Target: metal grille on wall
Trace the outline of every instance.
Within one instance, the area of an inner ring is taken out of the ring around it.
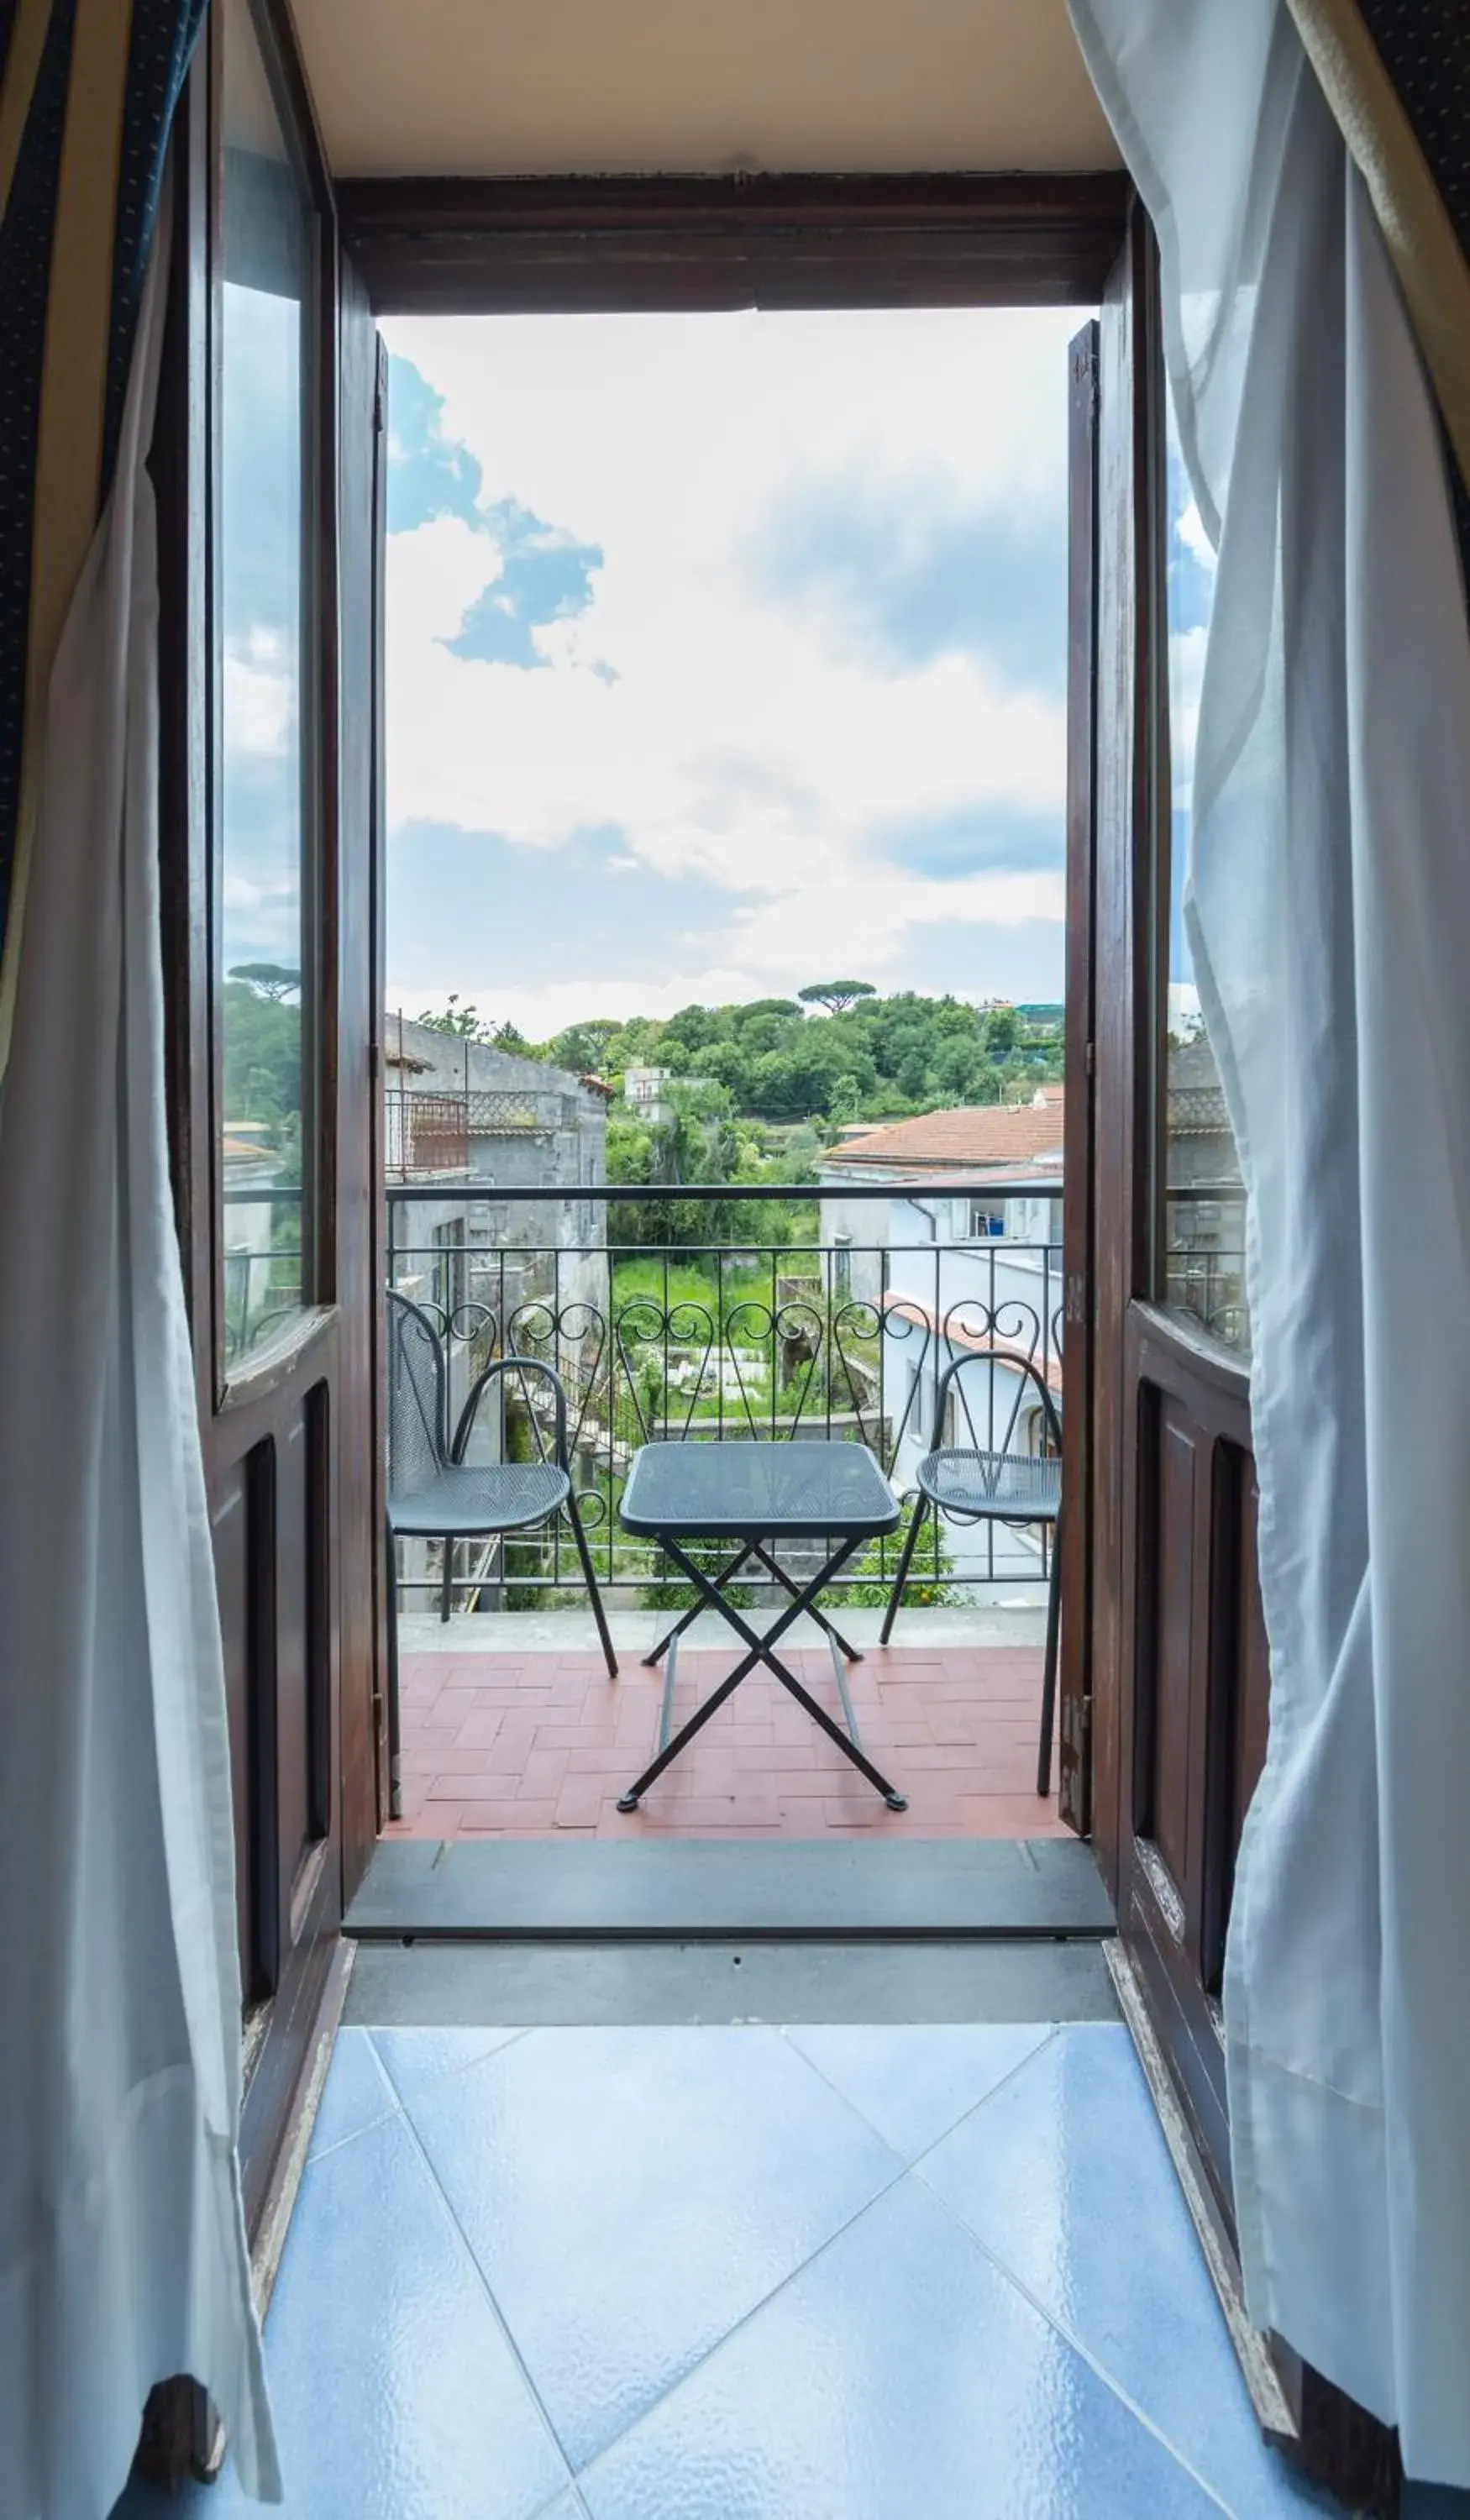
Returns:
[[[389,1176],[404,1179],[420,1173],[464,1170],[468,1165],[468,1134],[466,1102],[464,1096],[418,1093],[390,1093],[385,1096],[385,1168]]]
[[[388,1177],[401,1180],[468,1168],[470,1138],[553,1136],[554,1124],[542,1114],[536,1097],[512,1091],[485,1090],[466,1093],[389,1092],[384,1097],[385,1167]]]

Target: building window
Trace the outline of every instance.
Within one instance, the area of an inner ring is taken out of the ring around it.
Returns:
[[[985,1200],[970,1199],[968,1212],[967,1235],[968,1239],[984,1239],[1002,1236],[1005,1233],[1003,1211],[998,1210]]]

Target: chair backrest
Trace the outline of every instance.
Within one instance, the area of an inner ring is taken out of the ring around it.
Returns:
[[[448,1464],[446,1375],[442,1344],[433,1323],[421,1308],[391,1288],[387,1292],[387,1470],[389,1499],[420,1494]]]
[[[931,1450],[975,1450],[1004,1455],[1013,1453],[1022,1413],[1034,1392],[1048,1442],[1059,1457],[1061,1449],[1061,1425],[1056,1404],[1039,1365],[1025,1353],[1002,1344],[968,1351],[956,1358],[938,1379]],[[986,1377],[984,1400],[977,1414],[972,1382],[967,1390],[965,1378],[983,1373]],[[952,1390],[957,1400],[957,1424],[947,1433],[945,1421]],[[1014,1388],[998,1394],[997,1375],[1014,1376]]]

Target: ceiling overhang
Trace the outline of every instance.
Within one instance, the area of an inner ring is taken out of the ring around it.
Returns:
[[[1118,153],[1091,87],[1062,0],[295,0],[294,17],[331,165],[337,177],[513,177],[556,175],[908,174],[925,172],[1078,172],[1117,167]]]

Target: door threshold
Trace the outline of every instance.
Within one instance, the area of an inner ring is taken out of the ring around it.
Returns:
[[[844,2024],[963,2025],[1116,2021],[1120,2012],[1103,1943],[1095,1940],[1043,1942],[1034,1937],[1005,1940],[724,1941],[438,1941],[414,1946],[375,1943],[360,1948],[349,1988],[346,2021],[372,2029]]]
[[[569,1844],[559,1840],[473,1841],[400,1838],[379,1841],[343,1928],[358,1943],[443,1940],[515,1941],[875,1940],[1099,1939],[1114,1933],[1114,1914],[1089,1846],[1076,1839],[894,1840],[878,1844],[767,1840],[733,1845],[714,1839],[656,1844]]]

